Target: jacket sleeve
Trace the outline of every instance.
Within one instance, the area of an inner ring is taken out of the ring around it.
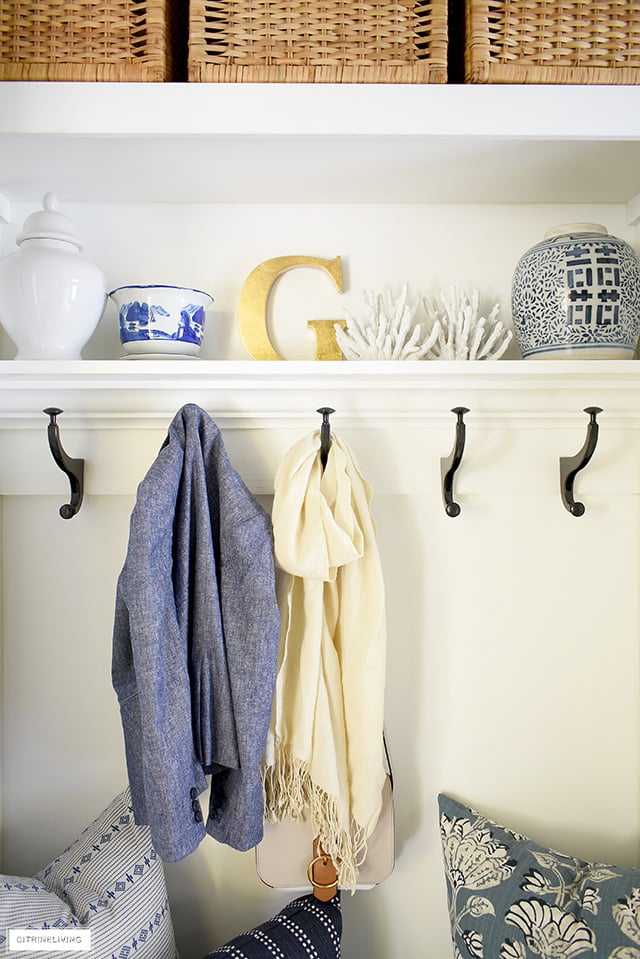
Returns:
[[[194,851],[205,835],[203,819],[197,797],[206,787],[206,778],[194,752],[187,650],[177,622],[172,585],[172,541],[173,511],[166,508],[172,496],[171,486],[166,483],[172,471],[154,477],[153,469],[140,486],[132,518],[127,557],[117,585],[113,640],[112,681],[119,700],[134,812],[137,823],[149,825],[154,845],[161,858],[169,862],[178,861]]]
[[[262,840],[263,832],[263,793],[260,768],[269,726],[276,678],[279,636],[279,615],[276,594],[271,520],[247,490],[234,482],[232,475],[220,479],[221,509],[219,533],[221,562],[220,577],[220,605],[225,648],[228,666],[233,726],[237,745],[238,763],[212,774],[209,812],[206,828],[208,833],[219,841],[241,850],[250,849]]]

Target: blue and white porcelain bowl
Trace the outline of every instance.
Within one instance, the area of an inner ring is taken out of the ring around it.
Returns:
[[[206,308],[214,301],[208,293],[198,290],[176,286],[154,285],[131,285],[117,288],[108,293],[118,307],[120,339],[126,355],[172,355],[195,356],[199,354],[204,333]]]
[[[523,357],[533,359],[589,358],[602,359],[633,358],[640,333],[640,258],[628,243],[609,234],[603,225],[582,223],[561,226],[547,232],[544,240],[525,253],[517,264],[512,283],[512,311],[515,331]]]

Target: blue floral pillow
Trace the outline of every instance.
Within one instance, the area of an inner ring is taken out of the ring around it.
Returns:
[[[341,951],[342,920],[339,895],[324,903],[311,895],[305,895],[288,904],[275,916],[250,931],[240,935],[208,955],[205,959],[221,959],[226,956],[230,959],[295,959],[340,959]]]
[[[449,797],[441,795],[439,799],[441,836],[446,876],[450,919],[456,959],[469,956],[492,959],[640,959],[640,870],[584,861],[549,849],[492,821]]]

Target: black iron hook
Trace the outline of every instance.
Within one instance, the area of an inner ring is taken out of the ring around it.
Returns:
[[[442,493],[447,515],[454,518],[460,514],[460,505],[453,500],[453,483],[455,474],[462,460],[465,445],[466,429],[463,417],[470,409],[463,407],[456,407],[451,410],[457,416],[454,448],[448,458],[441,458]]]
[[[597,414],[601,413],[602,409],[598,407],[588,407],[583,410],[589,415],[586,439],[584,445],[578,453],[571,457],[560,457],[561,492],[563,504],[568,511],[574,516],[582,516],[586,510],[583,503],[574,501],[574,481],[577,473],[588,464],[595,450],[598,440],[599,426],[596,420]]]
[[[321,465],[323,472],[326,466],[329,451],[331,444],[331,434],[329,416],[336,411],[332,408],[326,407],[322,407],[316,411],[322,415],[322,422],[320,432],[320,453]]]
[[[76,515],[80,508],[83,497],[84,473],[84,459],[76,459],[69,457],[61,445],[56,417],[64,411],[53,407],[42,410],[50,419],[47,430],[50,449],[54,459],[59,468],[69,477],[71,496],[70,502],[60,507],[59,513],[62,518],[69,519]]]

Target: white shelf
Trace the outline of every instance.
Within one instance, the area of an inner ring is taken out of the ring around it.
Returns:
[[[597,460],[581,483],[583,489],[629,494],[638,492],[640,441],[634,441],[640,426],[640,365],[636,361],[375,362],[166,361],[0,362],[0,495],[68,495],[68,481],[52,461],[46,438],[46,406],[62,408],[58,421],[62,443],[69,455],[86,459],[86,494],[132,496],[164,440],[170,421],[183,403],[197,403],[208,412],[222,430],[231,461],[254,493],[271,494],[276,470],[288,448],[304,434],[320,428],[319,406],[332,406],[331,426],[355,448],[363,471],[373,483],[377,494],[440,494],[440,458],[449,454],[455,436],[454,406],[467,406],[467,451],[460,481],[466,494],[523,491],[537,493],[557,490],[557,456],[575,454],[583,443],[588,420],[584,408],[599,405],[601,430]]]
[[[640,192],[640,87],[263,84],[156,84],[4,83],[0,85],[0,152],[3,158],[0,191],[12,201],[31,201],[53,186],[63,201],[112,202],[320,202],[627,203]]]
[[[640,104],[640,90],[637,86],[499,85],[273,84],[227,83],[199,84],[0,82],[0,130],[9,133],[39,133],[79,135],[180,136],[310,136],[474,136],[533,139],[552,137],[566,139],[626,139],[631,128],[640,134],[640,117],[633,106]]]
[[[114,203],[155,202],[340,203],[427,202],[470,203],[628,203],[640,193],[640,87],[262,84],[156,84],[0,83],[0,193],[11,203],[39,200],[46,190],[55,190],[62,202]],[[638,366],[633,362],[370,363],[138,362],[22,363],[6,360],[0,363],[0,426],[41,426],[43,406],[60,405],[70,426],[162,424],[185,402],[198,402],[227,424],[250,428],[272,422],[314,422],[317,406],[334,405],[342,422],[361,426],[434,418],[449,426],[452,405],[468,405],[477,416],[518,419],[542,415],[561,419],[588,405],[601,405],[608,416],[635,417],[640,405]]]
[[[609,421],[621,418],[625,425],[640,416],[640,365],[636,361],[356,362],[285,361],[281,362],[235,361],[0,361],[0,428],[7,429],[43,426],[42,408],[56,405],[65,411],[64,420],[70,427],[91,428],[163,427],[182,404],[194,401],[209,411],[222,427],[249,429],[317,424],[317,407],[328,405],[336,410],[335,421],[352,428],[383,428],[391,424],[419,425],[423,419],[440,426],[452,422],[451,406],[468,405],[477,421],[491,424],[497,417],[514,427],[521,422],[577,422],[585,405],[600,405]]]

